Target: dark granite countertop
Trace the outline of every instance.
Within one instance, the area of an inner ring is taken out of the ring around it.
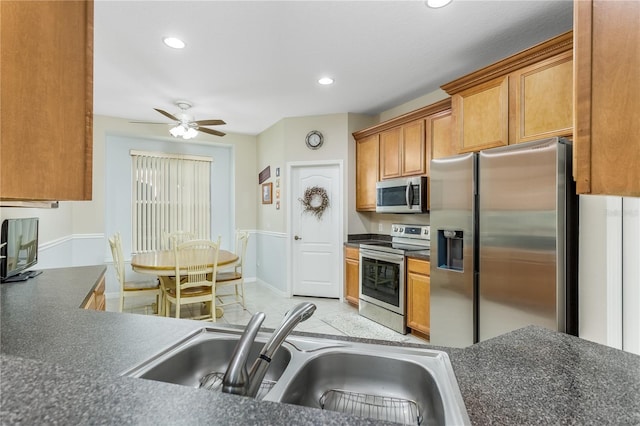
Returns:
[[[0,423],[5,424],[273,424],[332,424],[365,425],[382,423],[361,418],[284,404],[256,401],[251,399],[151,381],[121,377],[120,373],[146,359],[192,331],[203,326],[201,322],[140,315],[90,311],[79,308],[87,293],[104,272],[104,266],[46,270],[40,276],[23,283],[2,284],[0,302],[0,366],[2,391],[0,397]],[[640,424],[640,357],[570,336],[537,327],[527,327],[464,349],[441,348],[449,354],[471,421],[475,424]]]

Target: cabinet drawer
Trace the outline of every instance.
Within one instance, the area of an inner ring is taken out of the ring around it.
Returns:
[[[355,247],[345,247],[345,258],[356,260],[359,260],[359,248]]]
[[[407,266],[408,272],[411,272],[424,275],[430,275],[430,262],[425,260],[420,259],[408,258],[407,261]]]

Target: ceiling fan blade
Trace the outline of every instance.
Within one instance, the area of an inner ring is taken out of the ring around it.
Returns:
[[[218,119],[213,119],[209,120],[202,120],[196,121],[194,122],[200,126],[205,126],[222,125],[226,124],[226,122],[222,120]]]
[[[213,135],[218,136],[224,136],[225,134],[225,133],[215,130],[202,127],[199,127],[198,130],[199,131]]]
[[[177,121],[181,121],[176,118],[176,117],[169,113],[165,111],[155,108],[153,109],[155,110],[161,114],[172,120]]]
[[[170,123],[153,122],[141,121],[131,121],[128,123],[139,124],[155,124],[155,125],[159,124],[166,125],[170,125]]]

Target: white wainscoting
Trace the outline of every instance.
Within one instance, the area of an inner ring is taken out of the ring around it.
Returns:
[[[73,234],[50,241],[39,244],[38,262],[34,269],[47,269],[80,266],[97,265],[104,263],[105,249],[106,240],[104,234]]]
[[[280,294],[285,295],[287,292],[287,280],[286,237],[286,233],[256,230],[255,233],[255,254],[256,278],[261,282],[271,287]]]
[[[74,234],[54,240],[39,244],[39,259],[35,269],[47,269],[104,264],[107,266],[105,292],[107,297],[118,297],[119,288],[113,268],[111,255],[106,238],[104,234]],[[250,236],[247,248],[245,264],[245,282],[252,282],[258,281],[270,287],[285,298],[287,296],[286,267],[286,233],[255,230],[249,230]],[[130,256],[125,259],[127,280],[142,281],[149,279],[149,276],[135,273],[130,266]]]

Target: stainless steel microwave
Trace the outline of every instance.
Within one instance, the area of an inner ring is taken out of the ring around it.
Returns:
[[[422,176],[412,177],[392,179],[377,182],[376,187],[376,212],[383,213],[423,213],[427,212],[427,177]]]

